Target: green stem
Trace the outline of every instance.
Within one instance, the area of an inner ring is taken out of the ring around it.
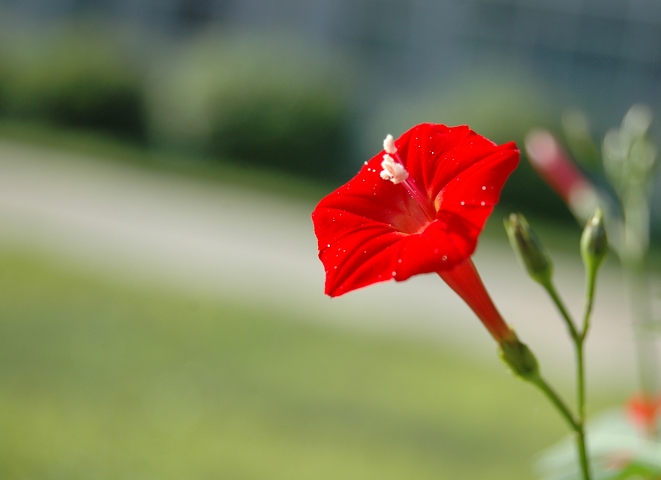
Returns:
[[[576,438],[577,448],[579,452],[579,457],[582,475],[584,480],[588,480],[592,479],[590,471],[586,445],[584,428],[582,422],[576,432]]]
[[[568,311],[564,305],[557,292],[552,282],[549,281],[542,284],[552,299],[561,314],[561,315],[565,322],[571,336],[575,343],[579,339],[579,335],[577,331],[574,323]]]
[[[592,313],[595,288],[596,280],[596,275],[587,275],[586,284],[585,303],[583,319],[582,330],[580,334],[580,340],[583,344],[590,326],[590,318]]]
[[[548,398],[568,424],[575,435],[581,471],[583,480],[591,480],[591,476],[589,466],[583,423],[580,419],[576,419],[565,403],[553,389],[539,374],[529,380],[541,390],[544,395]]]
[[[640,263],[628,262],[625,269],[628,293],[633,315],[634,336],[642,391],[647,395],[654,396],[661,390],[659,382],[658,351],[654,338],[650,333],[654,323],[651,312],[650,301],[649,284],[644,265]]]
[[[577,398],[578,422],[576,432],[576,442],[579,455],[581,469],[584,480],[588,480],[591,478],[590,474],[584,427],[585,421],[585,379],[584,356],[584,350],[583,348],[585,336],[587,329],[587,319],[589,315],[584,319],[584,328],[580,336],[575,341],[577,364]]]
[[[589,462],[587,453],[584,427],[586,418],[585,411],[586,398],[584,348],[585,341],[590,325],[590,318],[592,313],[594,298],[596,279],[596,269],[591,269],[586,266],[586,278],[585,301],[581,330],[574,338],[574,342],[576,354],[577,382],[576,390],[577,394],[577,400],[578,422],[576,432],[576,439],[581,468],[585,480],[590,478]]]
[[[588,279],[585,308],[583,319],[583,327],[581,332],[578,331],[572,318],[551,281],[545,282],[543,285],[555,304],[565,322],[575,346],[577,363],[577,402],[578,418],[573,417],[566,406],[542,379],[536,384],[547,396],[569,423],[575,434],[583,480],[591,480],[584,428],[585,418],[585,376],[583,344],[589,327],[589,321],[592,310],[594,293],[594,278]]]
[[[586,271],[586,280],[585,303],[583,316],[582,329],[577,338],[574,339],[577,361],[577,404],[579,420],[584,424],[585,420],[585,378],[584,355],[584,344],[590,325],[590,318],[592,313],[596,279],[596,272]]]
[[[573,431],[577,432],[579,427],[579,423],[565,403],[548,383],[539,375],[537,375],[529,380],[536,386],[537,386],[555,407],[568,424]]]
[[[587,322],[589,315],[584,318],[584,328],[579,337],[575,340],[577,376],[577,401],[578,419],[576,433],[576,439],[582,473],[585,480],[589,480],[590,476],[589,465],[586,447],[586,442],[584,429],[585,419],[585,379],[584,356],[584,344],[585,334],[587,330]]]
[[[582,341],[576,344],[577,370],[577,407],[579,420],[582,425],[585,421],[585,379],[584,356],[583,343]]]

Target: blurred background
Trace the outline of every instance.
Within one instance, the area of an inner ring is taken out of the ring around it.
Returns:
[[[499,143],[514,140],[521,146],[528,130],[541,126],[560,134],[562,114],[571,109],[584,111],[597,141],[637,102],[647,103],[656,115],[661,107],[661,3],[651,0],[367,0],[341,1],[319,0],[0,0],[0,446],[0,472],[4,478],[194,478],[261,479],[411,478],[502,479],[533,478],[533,455],[563,435],[563,423],[536,392],[510,377],[495,356],[495,347],[468,309],[436,278],[416,278],[403,285],[380,285],[331,301],[323,297],[323,275],[309,216],[317,200],[352,176],[364,161],[377,153],[387,132],[397,136],[418,122],[464,124]],[[524,161],[509,182],[479,247],[475,262],[501,311],[537,352],[562,392],[571,395],[571,349],[550,302],[526,279],[508,247],[499,221],[511,209],[525,213],[557,256],[558,286],[576,313],[581,309],[583,279],[576,249],[580,233],[566,207]],[[616,260],[605,271],[588,352],[593,412],[622,400],[634,387],[631,336]],[[652,204],[653,234],[658,231],[659,201],[655,191]]]

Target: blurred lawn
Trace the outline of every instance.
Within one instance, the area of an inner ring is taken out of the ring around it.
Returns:
[[[3,248],[0,254],[0,478],[300,479],[529,479],[532,455],[564,434],[563,425],[535,391],[498,368],[488,368],[443,351],[439,346],[406,339],[361,335],[298,321],[286,312],[265,311],[230,301],[215,303],[166,292],[139,288],[83,274],[36,254]]]

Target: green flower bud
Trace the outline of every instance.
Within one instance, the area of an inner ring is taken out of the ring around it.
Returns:
[[[627,136],[634,137],[641,137],[647,134],[652,122],[653,117],[652,110],[647,105],[641,104],[634,104],[625,115],[622,121],[621,129]]]
[[[601,209],[597,209],[587,223],[584,229],[581,237],[580,246],[581,255],[585,266],[590,275],[595,275],[597,270],[601,264],[608,250],[608,242],[604,224],[603,213]]]
[[[522,214],[516,214],[512,213],[504,222],[506,231],[510,242],[513,249],[526,268],[529,274],[534,280],[543,285],[547,285],[551,280],[553,268],[552,261],[548,252],[532,229],[530,227],[525,218]]]
[[[500,355],[502,359],[512,370],[516,375],[526,380],[531,380],[539,376],[539,366],[537,360],[531,350],[515,336],[514,339],[500,341]]]

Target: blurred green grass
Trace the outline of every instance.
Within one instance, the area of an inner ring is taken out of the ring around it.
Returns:
[[[537,393],[499,368],[487,367],[433,344],[393,337],[351,333],[292,317],[289,312],[230,301],[208,301],[163,290],[141,288],[81,272],[31,251],[0,248],[0,477],[4,478],[315,479],[482,478],[511,480],[529,478],[532,455],[564,434],[562,422]]]

